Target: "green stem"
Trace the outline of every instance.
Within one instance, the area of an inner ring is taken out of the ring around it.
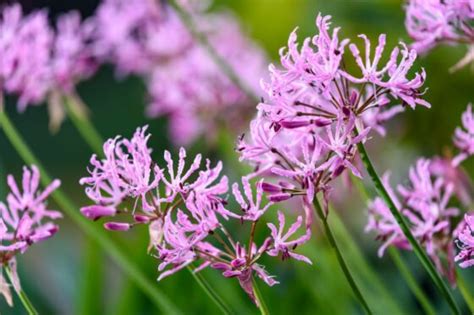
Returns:
[[[415,253],[425,269],[428,273],[448,303],[451,309],[454,314],[460,314],[460,311],[449,288],[437,271],[434,265],[426,253],[412,234],[408,225],[408,224],[397,208],[384,186],[373,165],[363,144],[360,141],[357,145],[362,160],[379,196],[383,199],[390,210],[413,249]]]
[[[316,197],[313,203],[314,207],[319,217],[323,224],[326,236],[335,252],[340,266],[352,290],[364,309],[367,314],[372,314],[370,309],[360,290],[355,282],[338,246],[331,229],[328,223],[327,218],[324,214],[319,202]]]
[[[98,132],[85,113],[81,112],[80,109],[84,105],[80,105],[82,102],[76,93],[74,93],[64,97],[64,104],[68,115],[74,125],[79,132],[82,137],[92,150],[95,153],[100,157],[103,157],[103,145],[104,141]]]
[[[63,210],[80,228],[84,233],[96,241],[111,257],[121,269],[123,269],[150,298],[156,305],[166,313],[181,314],[177,307],[158,289],[156,284],[149,279],[136,265],[112,240],[101,228],[86,220],[80,213],[77,206],[59,189],[52,194],[52,197]],[[4,110],[0,99],[0,125],[8,139],[25,163],[37,165],[41,173],[41,181],[44,186],[51,184],[51,178],[40,162],[34,155],[12,123]]]
[[[250,98],[253,102],[258,102],[258,97],[239,77],[234,70],[225,59],[220,56],[212,45],[209,41],[205,34],[201,33],[196,26],[190,13],[188,12],[179,5],[176,0],[168,0],[168,3],[175,9],[183,23],[184,23],[188,30],[191,34],[206,51],[216,64],[232,82]]]
[[[419,302],[423,309],[425,313],[431,315],[437,315],[435,310],[424,293],[418,285],[416,280],[413,276],[400,255],[398,251],[394,248],[390,247],[388,251],[393,261],[397,267],[408,286]]]
[[[20,288],[18,289],[20,290],[16,291],[16,287],[15,290],[18,295],[23,305],[27,311],[29,315],[37,315],[39,314],[24,291],[24,290]],[[5,263],[4,268],[9,279],[12,284],[15,282],[14,277],[10,268],[7,263],[6,265]]]
[[[199,285],[207,294],[219,308],[223,314],[233,314],[233,313],[230,308],[225,302],[215,291],[207,281],[202,275],[201,273],[197,272],[197,273],[193,271],[191,267],[188,267],[188,270]]]
[[[270,315],[269,309],[268,308],[266,304],[262,294],[259,288],[257,281],[252,276],[252,281],[254,293],[259,309],[262,315]]]
[[[465,301],[468,306],[471,313],[472,314],[474,314],[474,300],[468,288],[465,283],[463,278],[458,271],[456,274],[457,284],[462,295]]]

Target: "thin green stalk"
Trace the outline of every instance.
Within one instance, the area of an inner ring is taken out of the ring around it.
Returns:
[[[79,109],[80,107],[78,102],[82,102],[76,94],[71,94],[71,95],[64,97],[64,104],[68,115],[74,125],[81,135],[85,142],[89,145],[93,152],[97,154],[99,157],[103,157],[103,145],[104,141],[98,132],[85,113],[81,112]]]
[[[252,281],[255,298],[257,302],[259,309],[262,315],[270,315],[269,309],[268,308],[266,304],[262,294],[259,288],[257,281],[252,276]]]
[[[222,312],[224,314],[229,314],[227,315],[233,314],[232,310],[230,308],[222,298],[215,292],[207,281],[202,275],[202,274],[198,272],[194,272],[192,268],[188,266],[188,270],[199,285],[207,294],[214,302],[219,308]]]
[[[471,313],[472,314],[474,314],[474,300],[468,288],[465,283],[463,278],[458,271],[457,273],[456,271],[457,284],[462,295],[465,301],[468,306]]]
[[[77,206],[59,189],[52,194],[52,197],[68,216],[78,225],[81,230],[96,241],[111,257],[124,272],[133,279],[136,283],[150,298],[156,305],[166,313],[175,314],[183,313],[158,289],[156,284],[149,279],[136,265],[112,240],[101,228],[86,220],[80,213]],[[51,178],[40,162],[34,155],[12,123],[3,108],[0,102],[0,125],[8,139],[25,163],[37,165],[41,173],[41,183],[46,186],[51,183]]]
[[[327,218],[324,214],[319,201],[315,197],[314,205],[316,212],[323,224],[326,236],[335,252],[338,259],[339,264],[352,290],[356,297],[359,301],[367,314],[372,314],[370,309],[360,290],[355,282],[338,246],[331,229],[328,223]]]
[[[394,248],[390,247],[388,250],[390,256],[397,267],[408,286],[419,302],[423,309],[426,314],[433,315],[437,315],[435,310],[424,293],[418,285],[416,280],[413,276],[401,257],[398,251]]]
[[[19,288],[19,292],[15,290],[19,297],[28,314],[31,315],[37,315],[39,314],[37,310],[35,308],[22,288]],[[10,268],[7,263],[6,265],[5,263],[4,268],[9,279],[12,284],[15,282],[14,277]]]
[[[249,98],[255,102],[258,102],[258,98],[255,94],[239,77],[234,70],[225,59],[220,56],[204,34],[200,32],[196,26],[190,13],[188,12],[179,5],[176,0],[168,0],[167,2],[175,9],[183,23],[184,23],[190,33],[207,52],[211,58],[216,64],[237,87],[245,93]]]
[[[448,303],[451,309],[454,314],[460,314],[460,310],[454,299],[450,290],[436,269],[434,265],[426,253],[412,234],[408,225],[404,217],[400,213],[394,203],[384,186],[373,165],[364,146],[360,141],[357,145],[362,160],[379,196],[384,200],[403,232],[423,266],[439,289],[441,293]]]

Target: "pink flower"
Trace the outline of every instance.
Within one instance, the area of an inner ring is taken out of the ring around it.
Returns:
[[[240,217],[245,220],[256,221],[265,213],[272,204],[268,203],[264,206],[262,206],[263,189],[261,185],[259,184],[256,185],[256,195],[254,200],[253,192],[248,177],[242,177],[242,184],[245,196],[247,200],[245,200],[240,191],[238,183],[234,183],[232,187],[233,194],[235,199],[241,207],[244,214]]]
[[[406,15],[405,24],[408,33],[414,41],[412,47],[421,53],[425,53],[432,49],[439,44],[448,44],[452,45],[462,43],[473,44],[474,34],[474,30],[471,25],[474,17],[474,6],[471,0],[452,0],[448,1],[438,0],[409,0],[406,9]],[[471,47],[465,57],[456,65],[451,70],[456,70],[471,62],[474,58],[472,48]]]
[[[471,104],[469,104],[466,110],[462,115],[462,127],[456,128],[453,141],[455,145],[461,152],[454,158],[452,162],[454,166],[458,166],[464,160],[474,154],[474,118]]]
[[[296,247],[307,242],[311,237],[311,231],[310,227],[306,228],[305,234],[291,241],[287,240],[296,233],[303,223],[303,217],[299,215],[295,223],[291,225],[286,233],[284,233],[285,223],[285,216],[280,210],[278,213],[279,226],[278,230],[274,224],[270,223],[267,224],[271,232],[271,236],[273,240],[271,248],[267,251],[270,256],[276,256],[281,253],[282,260],[287,259],[291,257],[297,260],[303,261],[309,264],[312,264],[310,260],[306,257],[302,255],[293,252]]]
[[[227,200],[228,178],[221,175],[223,166],[220,161],[213,167],[208,159],[205,166],[201,167],[202,156],[198,154],[188,164],[186,150],[181,148],[176,162],[169,151],[164,152],[165,167],[161,168],[152,160],[147,143],[149,136],[144,128],[138,128],[131,140],[118,137],[108,140],[104,146],[105,158],[100,161],[94,155],[91,160],[92,168],[89,172],[90,176],[81,179],[81,184],[86,185],[86,193],[94,204],[81,208],[82,214],[93,221],[106,217],[125,217],[125,220],[105,222],[104,227],[109,231],[127,231],[138,225],[147,225],[151,239],[149,249],[159,261],[158,270],[160,280],[175,273],[194,262],[200,263],[195,272],[209,267],[223,271],[224,277],[236,277],[244,291],[255,301],[252,278],[255,275],[271,286],[277,283],[258,262],[264,253],[275,256],[281,251],[284,258],[292,258],[309,262],[307,258],[293,252],[295,247],[308,241],[310,237],[311,215],[305,211],[305,235],[295,236],[304,221],[301,215],[284,235],[283,232],[285,219],[283,213],[279,213],[279,231],[270,223],[271,237],[267,237],[258,248],[254,240],[257,223],[273,203],[263,203],[263,194],[265,186],[261,180],[256,186],[255,192],[250,180],[253,174],[242,178],[243,195],[236,182],[233,186],[233,195],[237,203],[242,207],[243,215],[229,209]],[[241,247],[223,224],[232,219],[241,224],[251,224],[249,248]],[[133,209],[131,213],[124,202],[128,197],[133,203]],[[291,189],[289,185],[282,183],[282,188]]]
[[[472,234],[474,230],[474,217],[470,214],[465,214],[464,219],[460,224],[458,228],[458,232],[453,235],[457,239],[456,243],[460,250],[454,259],[458,263],[460,267],[464,268],[468,268],[474,265],[474,238]]]
[[[50,49],[54,39],[54,33],[48,24],[48,20],[46,11],[36,11],[26,16],[22,16],[21,8],[19,4],[3,8],[0,23],[0,55],[2,55],[2,63],[0,70],[0,79],[2,81],[0,88],[8,93],[19,95],[18,108],[21,111],[25,110],[28,104],[36,104],[43,101],[46,94],[49,90],[51,79],[49,64],[50,58]]]
[[[445,267],[440,260],[440,254],[444,254],[450,257],[453,253],[450,236],[452,228],[450,222],[451,218],[460,214],[457,208],[450,206],[450,201],[453,195],[454,188],[453,183],[432,173],[430,167],[431,161],[426,159],[419,159],[414,167],[410,168],[409,174],[410,186],[399,185],[397,189],[401,199],[396,194],[390,187],[388,181],[388,175],[384,176],[384,184],[399,211],[404,215],[408,222],[413,235],[425,248],[428,254],[433,260],[439,270],[454,282],[454,276],[451,266]],[[375,230],[378,238],[384,241],[379,251],[379,256],[383,255],[385,248],[391,245],[404,249],[412,249],[384,201],[378,197],[369,204],[369,221],[365,231]]]
[[[56,34],[52,48],[51,66],[53,74],[54,85],[62,91],[66,93],[73,91],[76,83],[89,77],[95,72],[97,66],[93,54],[92,48],[90,44],[94,24],[92,20],[82,22],[79,12],[73,11],[59,17],[57,23]]]
[[[82,178],[79,183],[82,185],[87,185],[86,192],[89,198],[102,206],[115,207],[121,203],[127,197],[136,198],[140,198],[142,202],[142,207],[144,211],[150,211],[154,209],[150,202],[147,193],[156,188],[161,176],[161,171],[157,165],[153,165],[151,157],[151,149],[148,148],[147,143],[150,135],[145,134],[147,126],[137,129],[131,140],[119,138],[109,139],[104,145],[104,151],[105,159],[99,161],[96,155],[93,155],[90,162],[93,167],[89,172],[91,176]]]
[[[9,259],[13,258],[16,252],[23,252],[34,243],[44,240],[52,236],[58,231],[58,226],[51,221],[62,217],[61,213],[57,211],[48,209],[46,203],[48,197],[60,184],[60,180],[55,180],[42,191],[39,190],[40,178],[39,170],[34,165],[30,169],[24,166],[23,171],[22,186],[20,190],[12,175],[7,176],[7,182],[11,192],[6,196],[7,203],[0,202],[0,237],[2,244],[0,247],[0,256],[3,263],[8,262]]]

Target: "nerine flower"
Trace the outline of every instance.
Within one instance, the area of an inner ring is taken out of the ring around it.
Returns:
[[[386,35],[380,35],[375,49],[371,49],[371,43],[366,35],[360,35],[365,46],[363,51],[348,39],[340,39],[340,28],[331,29],[331,17],[319,14],[316,19],[317,35],[303,40],[299,48],[297,41],[296,30],[291,33],[287,47],[280,49],[281,68],[274,65],[269,66],[270,79],[262,81],[261,86],[268,96],[257,105],[258,113],[251,125],[249,141],[241,137],[236,148],[242,158],[256,166],[256,173],[266,176],[269,171],[280,178],[280,182],[272,187],[267,181],[265,188],[272,201],[282,201],[295,196],[305,196],[305,203],[310,204],[317,192],[322,192],[326,200],[331,187],[330,183],[348,169],[356,176],[362,177],[355,164],[357,144],[368,140],[371,129],[385,135],[384,123],[407,107],[430,106],[423,98],[425,75],[423,70],[413,73],[412,68],[417,55],[403,43],[386,53]],[[353,58],[360,71],[350,71],[344,67],[348,58]],[[388,60],[383,62],[384,53],[390,54]],[[348,46],[351,54],[345,54]]]
[[[474,118],[471,104],[469,104],[466,110],[462,115],[462,127],[456,128],[453,140],[454,144],[461,152],[454,158],[452,162],[454,166],[458,165],[467,158],[474,154]]]
[[[406,219],[413,235],[425,248],[428,254],[433,260],[439,270],[445,274],[453,281],[454,277],[452,266],[444,267],[439,256],[442,252],[448,256],[448,262],[453,254],[451,238],[451,227],[450,219],[458,215],[460,210],[450,205],[454,190],[454,183],[434,174],[431,167],[431,160],[419,159],[414,167],[410,168],[409,175],[410,185],[398,185],[397,190],[398,194],[391,188],[388,182],[388,175],[384,175],[384,184],[397,208]],[[411,250],[411,246],[385,203],[381,198],[377,197],[369,203],[369,219],[365,231],[375,231],[378,238],[385,243],[379,248],[379,256],[383,255],[386,248],[391,245],[404,249]]]
[[[443,43],[452,45],[465,43],[472,45],[474,41],[474,31],[471,25],[474,18],[474,6],[471,1],[457,0],[451,0],[447,1],[441,0],[410,0],[406,6],[406,15],[405,24],[408,34],[414,41],[412,47],[421,53],[427,52],[436,46]],[[456,70],[472,62],[474,55],[471,47],[465,57],[456,65],[451,69]]]
[[[38,168],[34,165],[29,168],[24,166],[21,184],[19,186],[11,174],[7,176],[7,183],[10,190],[6,198],[6,203],[0,201],[0,262],[2,266],[8,264],[13,274],[13,282],[12,284],[17,292],[20,288],[20,284],[16,270],[16,254],[23,253],[32,245],[52,237],[59,229],[53,221],[62,217],[61,213],[55,210],[51,210],[47,205],[47,199],[51,193],[60,186],[60,181],[56,179],[42,191],[39,189],[40,181],[40,174]],[[4,295],[8,304],[13,305],[8,282],[4,279],[2,270],[0,270],[0,294]]]
[[[75,84],[79,81],[88,77],[95,71],[96,67],[89,44],[91,38],[92,22],[82,23],[78,12],[71,12],[58,18],[57,28],[53,29],[49,24],[46,10],[35,11],[27,15],[23,15],[20,4],[2,7],[0,18],[0,53],[2,57],[0,63],[0,90],[18,96],[18,107],[21,112],[29,105],[41,104],[48,95],[57,91],[64,93],[71,93],[74,89]]]
[[[117,231],[126,231],[137,225],[147,225],[150,233],[150,249],[160,262],[158,268],[160,280],[195,262],[202,263],[194,270],[197,272],[207,267],[222,270],[224,277],[236,277],[244,290],[254,301],[252,278],[255,275],[271,286],[277,283],[258,262],[262,255],[276,256],[281,252],[283,258],[293,258],[310,263],[307,258],[294,252],[296,247],[309,240],[311,233],[308,223],[302,228],[303,219],[300,215],[296,222],[283,234],[285,219],[283,213],[279,214],[280,227],[277,232],[275,226],[269,224],[271,235],[259,243],[254,237],[257,224],[261,216],[267,212],[271,204],[263,201],[263,183],[259,182],[254,189],[250,177],[243,177],[242,182],[244,194],[242,194],[237,183],[233,185],[233,194],[237,202],[242,207],[241,211],[232,211],[228,209],[228,178],[221,175],[222,163],[217,163],[214,167],[208,159],[202,168],[202,156],[198,155],[188,161],[185,149],[181,148],[176,159],[167,150],[164,154],[165,166],[162,168],[151,159],[151,150],[146,143],[150,136],[144,128],[138,128],[131,140],[120,137],[108,140],[104,145],[104,158],[100,161],[95,155],[91,159],[91,166],[88,177],[81,179],[80,183],[86,186],[86,194],[93,201],[92,205],[81,208],[81,212],[90,219],[97,220],[104,217],[109,219],[104,225],[106,229]],[[241,224],[251,224],[249,248],[240,245],[248,240],[236,241],[225,227],[225,222],[232,219],[236,220]]]
[[[464,219],[459,225],[454,234],[454,237],[457,238],[456,243],[459,248],[460,248],[460,252],[454,258],[456,262],[458,262],[459,266],[463,268],[468,268],[474,265],[474,239],[473,235],[474,227],[474,216],[471,214],[465,214]]]

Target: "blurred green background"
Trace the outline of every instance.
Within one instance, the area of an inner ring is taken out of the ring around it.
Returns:
[[[129,283],[127,277],[101,252],[90,255],[89,244],[81,231],[66,218],[61,223],[60,232],[50,240],[34,246],[18,259],[20,277],[24,288],[42,314],[156,314],[160,313],[138,289]],[[465,54],[466,47],[441,47],[417,61],[417,67],[423,66],[427,72],[427,99],[433,104],[431,109],[419,108],[415,111],[409,110],[389,123],[387,139],[375,138],[370,149],[380,172],[390,168],[394,171],[394,182],[402,181],[409,166],[420,156],[428,157],[449,152],[453,130],[459,124],[461,113],[474,96],[474,75],[468,67],[451,75],[447,70]],[[408,41],[404,26],[403,2],[392,0],[324,0],[314,1],[292,0],[223,0],[214,2],[213,9],[230,9],[239,16],[246,30],[266,51],[272,60],[278,61],[278,49],[286,44],[290,32],[298,25],[300,39],[315,33],[314,20],[319,11],[333,16],[333,24],[342,26],[342,36],[355,38],[357,34],[364,33],[374,40],[380,33],[387,33],[389,47],[393,47],[400,40]],[[260,285],[272,314],[360,314],[361,310],[354,298],[324,237],[318,230],[316,239],[299,249],[313,259],[314,265],[266,259],[267,268],[282,283],[272,288]],[[336,233],[347,260],[370,304],[377,314],[422,314],[420,306],[397,271],[388,255],[379,260],[376,253],[379,244],[362,231],[366,218],[363,200],[354,192],[347,192],[347,202],[336,202],[335,209],[351,232],[349,237]],[[146,90],[140,79],[133,77],[118,81],[110,67],[103,67],[94,77],[78,86],[79,93],[91,109],[93,122],[105,139],[120,134],[129,137],[137,126],[149,124],[152,136],[150,143],[156,157],[160,157],[163,149],[171,147],[166,130],[166,119],[148,120],[144,115]],[[58,134],[51,135],[48,129],[47,109],[43,106],[29,108],[23,115],[16,112],[15,99],[7,98],[7,111],[36,154],[54,176],[62,179],[64,189],[80,205],[88,203],[78,182],[79,178],[84,175],[91,151],[68,120]],[[155,284],[188,314],[217,314],[218,310],[192,279],[189,273],[184,271]],[[157,278],[157,260],[146,255],[147,231],[138,229],[128,233],[113,233],[114,237],[134,258],[151,279]],[[250,314],[258,312],[240,288],[235,279],[223,279],[216,271],[206,270],[205,274],[213,285],[240,314]],[[2,134],[0,134],[0,196],[5,196],[5,174],[11,173],[19,176],[23,163]],[[48,7],[53,17],[62,11],[78,8],[86,15],[93,13],[97,1],[22,1],[25,8]],[[430,297],[439,314],[448,313],[448,309],[411,253],[404,253],[404,257],[418,282]],[[359,268],[352,250],[354,242],[361,247],[372,271],[380,279],[376,282]],[[202,152],[205,156],[229,160],[232,142]],[[19,301],[15,300],[16,307],[11,309],[0,299],[0,314],[20,314],[24,312]],[[463,272],[468,283],[473,283],[473,272]],[[467,162],[467,170],[472,174],[473,162]],[[234,170],[228,170],[235,180],[238,173]]]

